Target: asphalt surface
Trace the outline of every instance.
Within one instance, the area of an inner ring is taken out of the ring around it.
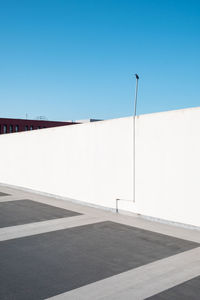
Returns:
[[[139,217],[121,215],[83,206],[78,204],[32,193],[3,188],[0,193],[1,197],[0,202],[0,300],[35,300],[51,298],[55,300],[68,299],[89,300],[93,299],[97,300],[152,299],[162,299],[171,300],[175,299],[192,300],[200,299],[200,263],[200,233],[196,230],[191,230],[145,220]]]
[[[70,217],[74,216],[79,215],[79,213],[56,207],[45,204],[39,202],[23,199],[25,200],[20,200],[4,202],[0,203],[0,228],[11,226],[26,224],[34,222],[38,222],[48,220],[59,218]]]
[[[199,300],[200,298],[200,276],[199,276],[195,278],[187,281],[184,283],[176,286],[170,289],[151,297],[145,299],[158,300],[167,300],[171,299],[184,300]]]
[[[1,192],[0,193],[0,197],[7,196],[9,196],[9,194]]]
[[[117,274],[152,262],[193,248],[198,246],[198,244],[191,242],[136,228],[111,222],[103,222],[94,224],[42,234],[3,242],[0,248],[0,299],[6,299],[6,297],[22,300],[44,299]]]

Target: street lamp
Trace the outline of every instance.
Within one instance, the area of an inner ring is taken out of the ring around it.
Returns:
[[[136,85],[135,96],[134,111],[134,118],[136,115],[137,101],[138,87],[138,82],[139,78],[138,74],[135,74],[136,80]]]
[[[136,187],[135,180],[135,160],[136,162],[135,155],[135,139],[136,141],[135,136],[136,135],[135,132],[136,132],[135,128],[136,122],[135,123],[136,117],[137,101],[138,88],[138,84],[139,78],[138,74],[135,74],[136,80],[135,97],[134,103],[134,107],[133,124],[133,200],[129,200],[121,199],[117,198],[116,201],[116,211],[118,214],[118,202],[121,200],[126,201],[130,201],[135,202],[135,185]]]
[[[135,154],[136,145],[135,147],[136,138],[135,140],[136,130],[135,131],[136,123],[135,121],[136,119],[137,103],[138,86],[139,77],[137,73],[135,74],[136,80],[135,97],[134,106],[134,110],[133,127],[134,127],[133,130],[133,202],[135,202],[135,188],[136,186],[135,181],[136,183],[135,178],[135,161],[136,163]]]

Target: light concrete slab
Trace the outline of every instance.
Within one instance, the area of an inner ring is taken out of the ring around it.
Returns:
[[[74,227],[92,224],[104,221],[106,221],[102,218],[101,220],[100,218],[83,215],[78,215],[80,216],[76,216],[51,220],[33,223],[9,227],[4,228],[0,229],[0,241],[4,241],[33,235],[60,230],[68,228],[72,228]]]
[[[11,196],[1,197],[0,199],[0,203],[4,202],[15,201],[27,199],[27,197],[23,196],[24,197],[20,196],[19,196],[9,195]]]

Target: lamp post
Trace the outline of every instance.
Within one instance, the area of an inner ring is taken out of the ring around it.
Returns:
[[[135,123],[136,118],[137,100],[138,88],[138,84],[139,78],[138,74],[135,74],[136,80],[135,96],[134,105],[133,125],[133,200],[128,200],[117,198],[116,201],[116,213],[118,213],[119,212],[118,207],[118,203],[120,200],[129,201],[135,202],[135,185],[136,187],[135,180],[135,160],[136,162],[135,155],[135,148],[136,150],[135,141],[135,132],[136,132],[135,128],[136,122]]]
[[[133,202],[135,202],[135,193],[136,195],[135,190],[136,184],[135,175],[136,171],[135,173],[135,164],[136,160],[135,158],[135,154],[136,144],[135,146],[136,141],[135,137],[136,133],[135,126],[136,128],[136,121],[135,123],[136,118],[137,106],[137,100],[138,88],[138,84],[139,78],[138,74],[135,74],[136,80],[135,96],[134,105],[134,109],[133,126]]]

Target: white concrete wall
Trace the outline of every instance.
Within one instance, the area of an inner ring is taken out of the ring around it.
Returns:
[[[93,123],[83,124],[0,136],[0,182],[8,184],[20,186],[75,199],[86,202],[106,207],[115,208],[115,198],[121,198],[127,200],[133,200],[133,121],[131,117]],[[200,226],[200,185],[199,181],[200,163],[200,108],[194,108],[139,116],[136,120],[136,203],[121,200],[118,205],[121,209],[171,221]]]
[[[4,135],[0,136],[0,182],[20,186],[75,199],[111,208],[115,206],[115,199],[118,197],[132,199],[133,187],[132,189],[133,175],[133,157],[132,153],[133,149],[132,130],[132,118],[123,118],[120,119],[61,127]]]
[[[137,211],[145,215],[151,216],[182,223],[200,226],[200,108],[187,109],[139,116],[137,120],[136,169],[136,207]]]

